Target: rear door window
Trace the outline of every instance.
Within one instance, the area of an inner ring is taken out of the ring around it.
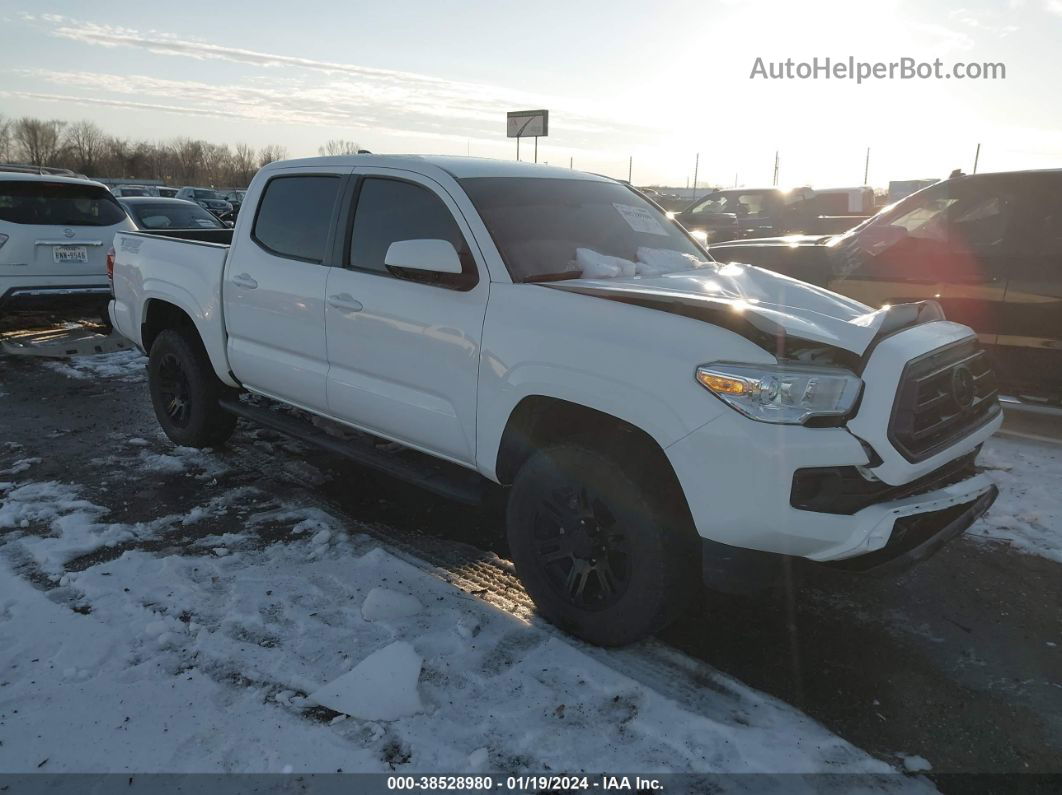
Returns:
[[[112,226],[121,222],[126,216],[125,212],[111,193],[104,188],[88,184],[37,181],[1,180],[0,185],[0,220],[16,224],[66,226]]]
[[[341,183],[340,176],[316,175],[292,175],[273,178],[267,185],[260,200],[252,234],[254,240],[270,252],[279,256],[316,263],[324,261]]]

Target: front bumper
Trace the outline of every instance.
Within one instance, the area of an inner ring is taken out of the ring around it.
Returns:
[[[866,467],[871,463],[864,445],[845,428],[810,428],[760,423],[747,420],[736,412],[726,412],[667,448],[666,452],[683,489],[699,535],[708,540],[734,547],[805,558],[820,562],[845,560],[873,553],[888,546],[897,522],[978,502],[995,488],[986,475],[976,474],[939,487],[873,504],[849,514],[817,512],[794,507],[790,502],[794,473],[803,468],[847,466]],[[961,453],[967,452],[992,434],[1000,422],[994,421],[962,441]]]

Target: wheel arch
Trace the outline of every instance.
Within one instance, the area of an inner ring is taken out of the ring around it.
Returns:
[[[678,503],[684,513],[689,516],[689,508],[679,480],[663,447],[648,432],[628,421],[603,411],[559,398],[542,395],[530,395],[523,398],[512,410],[502,434],[495,462],[495,472],[498,482],[509,486],[522,464],[537,450],[549,445],[569,441],[578,441],[608,455],[617,456],[636,469],[638,477],[653,477],[667,492],[667,498]]]
[[[141,312],[140,335],[141,348],[150,355],[151,348],[160,333],[168,329],[186,330],[193,334],[205,351],[217,377],[228,386],[239,387],[238,383],[229,371],[226,358],[220,343],[211,344],[212,338],[204,334],[194,315],[182,306],[165,297],[152,296],[145,299]]]

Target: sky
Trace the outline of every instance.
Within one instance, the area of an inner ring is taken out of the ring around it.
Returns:
[[[434,153],[515,158],[515,142],[505,137],[505,111],[549,108],[550,135],[539,140],[538,161],[627,178],[629,168],[635,184],[688,185],[697,169],[698,185],[770,185],[777,151],[779,185],[862,185],[869,147],[868,183],[883,188],[890,180],[946,176],[955,167],[970,171],[980,142],[979,171],[1062,166],[1062,109],[1057,88],[1062,81],[1062,0],[870,0],[585,0],[562,2],[395,0],[338,3],[315,0],[96,2],[0,0],[0,115],[95,121],[110,134],[160,141],[183,135],[222,143],[281,144],[291,156],[312,156],[327,139],[351,139],[378,153]],[[907,57],[920,61],[1003,63],[1007,77],[994,80],[768,80],[750,77],[757,57],[766,63],[810,58],[891,62]],[[531,159],[534,145],[526,139],[520,157]]]

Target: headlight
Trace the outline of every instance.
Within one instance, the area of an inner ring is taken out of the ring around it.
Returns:
[[[783,424],[802,424],[814,417],[834,417],[847,415],[854,406],[862,390],[862,380],[852,373],[841,368],[767,366],[724,363],[715,363],[699,367],[696,372],[697,381],[722,400],[743,414],[755,420]]]

